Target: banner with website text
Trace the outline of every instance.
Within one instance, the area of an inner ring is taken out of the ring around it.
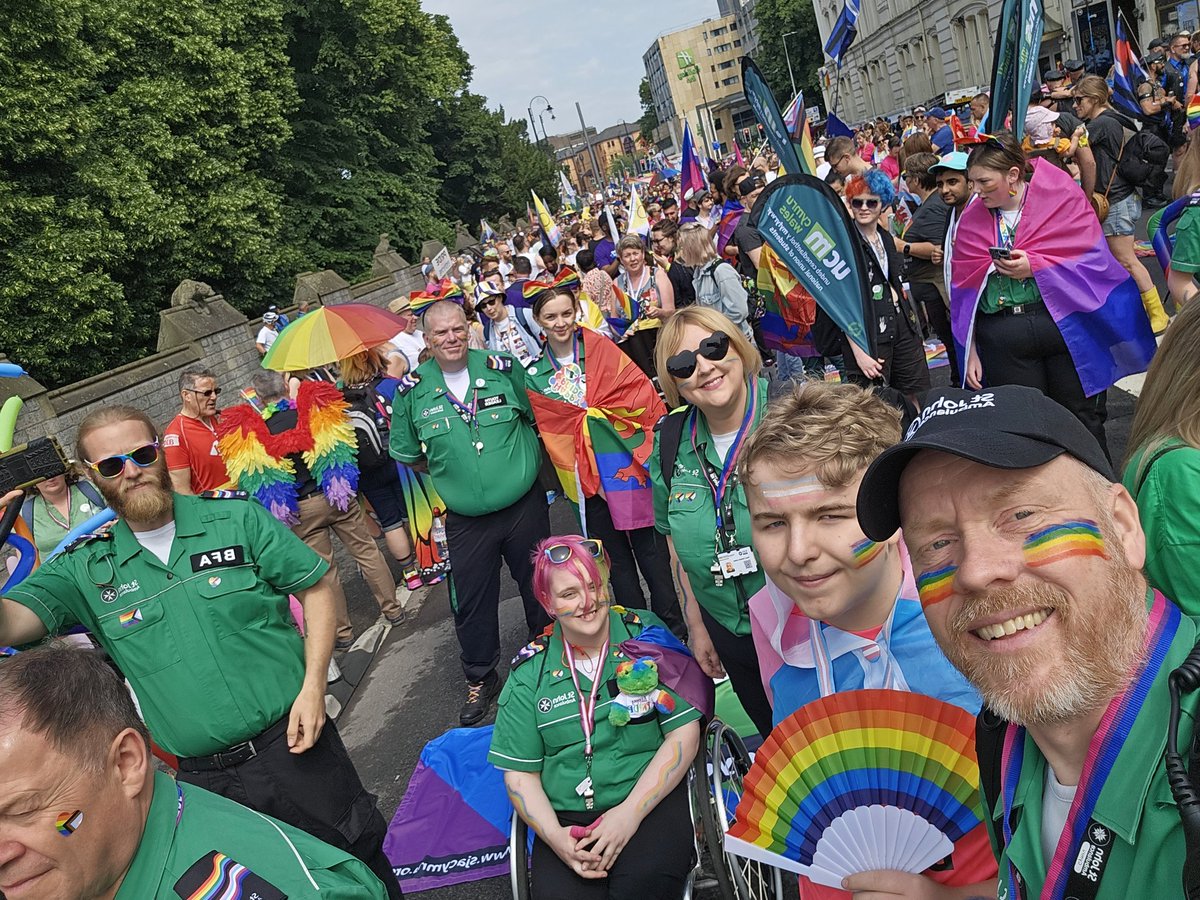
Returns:
[[[778,156],[781,164],[788,174],[812,173],[804,164],[797,153],[779,107],[761,72],[750,57],[744,56],[742,60],[742,77],[745,97],[762,127],[770,144]]]

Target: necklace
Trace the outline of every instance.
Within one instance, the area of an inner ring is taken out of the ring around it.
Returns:
[[[43,497],[41,498],[45,506],[47,514],[53,522],[65,531],[70,531],[71,513],[71,507],[69,490],[68,486],[67,505],[67,509],[65,521],[59,518],[58,510],[54,504]]]

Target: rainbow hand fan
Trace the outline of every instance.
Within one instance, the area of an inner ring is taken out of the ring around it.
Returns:
[[[805,706],[777,725],[757,753],[724,845],[727,851],[804,875],[818,883],[839,888],[843,877],[863,871],[890,869],[919,873],[949,855],[955,843],[980,823],[979,776],[974,743],[974,717],[962,709],[925,695],[889,690],[864,690],[833,694]]]

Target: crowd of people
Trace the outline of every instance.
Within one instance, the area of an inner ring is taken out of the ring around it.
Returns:
[[[959,117],[937,106],[818,143],[818,178],[844,201],[849,232],[861,245],[872,356],[819,309],[802,354],[772,349],[763,333],[762,252],[754,205],[779,172],[769,150],[709,171],[705,187],[682,194],[675,180],[644,186],[641,210],[604,192],[456,259],[449,275],[391,303],[396,335],[324,367],[258,374],[242,394],[254,401],[220,409],[221,374],[201,365],[181,374],[179,415],[159,424],[134,407],[101,408],[79,423],[72,472],[12,495],[47,561],[0,599],[0,644],[23,648],[0,665],[0,895],[16,898],[183,897],[235,883],[259,896],[398,897],[401,888],[381,846],[386,825],[324,709],[329,663],[356,640],[330,536],[345,545],[388,626],[402,626],[413,590],[446,580],[465,684],[459,724],[478,727],[497,705],[491,752],[518,814],[534,832],[534,897],[678,897],[691,866],[693,833],[684,779],[713,710],[713,681],[725,679],[761,737],[812,701],[863,688],[921,693],[977,716],[982,819],[933,870],[859,872],[835,888],[801,877],[800,896],[1061,897],[1077,887],[1071,864],[1105,836],[1088,897],[1178,896],[1188,840],[1162,760],[1169,718],[1191,731],[1197,696],[1171,697],[1166,681],[1197,644],[1200,606],[1190,560],[1200,381],[1193,358],[1200,327],[1193,274],[1200,266],[1192,206],[1178,218],[1171,321],[1136,247],[1143,197],[1155,203],[1172,175],[1176,198],[1200,189],[1200,156],[1176,101],[1197,79],[1184,34],[1147,62],[1176,72],[1137,94],[1174,161],[1142,179],[1120,165],[1126,124],[1104,79],[1069,63],[1032,96],[1022,140],[988,118],[986,94]],[[1121,377],[1148,370],[1128,448],[1115,460],[1106,435],[1106,393]],[[501,564],[518,584],[527,635],[519,647],[504,646],[499,621]],[[51,553],[78,522],[107,505],[117,522]],[[283,310],[267,310],[255,343],[265,357],[288,326]],[[951,387],[933,387],[925,344],[940,341],[948,352]],[[105,654],[37,643],[81,625]],[[566,505],[571,533],[552,534],[552,504]],[[153,752],[177,771],[174,780],[154,769]]]

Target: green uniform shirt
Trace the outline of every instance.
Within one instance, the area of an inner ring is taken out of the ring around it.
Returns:
[[[556,811],[586,811],[585,800],[575,789],[586,777],[583,731],[572,676],[566,661],[560,626],[556,625],[545,649],[516,663],[500,696],[489,761],[502,770],[540,772],[544,791]],[[626,658],[616,646],[654,624],[666,628],[658,618],[643,609],[623,617],[619,607],[609,611],[611,647],[601,676],[608,685],[601,685],[596,703],[592,769],[595,811],[605,811],[624,801],[662,744],[665,735],[700,717],[700,712],[667,688],[675,704],[674,712],[618,727],[607,721],[615,688],[616,665]],[[593,682],[577,672],[582,692],[589,693]]]
[[[257,813],[230,800],[194,786],[176,783],[168,775],[156,772],[150,809],[141,842],[114,900],[173,900],[236,895],[215,892],[217,887],[241,880],[241,897],[327,898],[331,900],[380,900],[387,897],[386,890],[364,863],[300,830]]]
[[[167,566],[140,545],[124,520],[117,523],[108,536],[84,542],[48,561],[6,595],[36,613],[51,635],[79,622],[91,631],[133,684],[147,724],[156,742],[175,755],[187,757],[213,754],[257,735],[288,714],[302,683],[304,671],[303,641],[292,622],[287,596],[314,585],[329,565],[255,501],[208,499],[176,494],[174,508],[176,532]]]
[[[1034,278],[1019,280],[1004,276],[997,272],[992,272],[987,279],[979,305],[979,313],[992,314],[1003,308],[1032,305],[1042,303],[1041,295]]]
[[[509,354],[470,350],[467,355],[472,396],[464,399],[477,405],[473,424],[469,424],[451,402],[442,371],[435,360],[429,360],[403,379],[394,401],[390,440],[391,456],[409,465],[425,456],[433,483],[449,510],[465,516],[480,516],[507,508],[523,497],[534,485],[541,463],[541,446],[533,426],[534,420],[522,369]]]
[[[1092,817],[1112,833],[1111,852],[1095,900],[1125,900],[1129,898],[1172,898],[1181,896],[1181,874],[1186,847],[1179,814],[1168,784],[1163,758],[1166,745],[1169,706],[1168,675],[1181,664],[1196,642],[1198,621],[1185,615],[1141,710],[1133,724],[1100,795]],[[1023,762],[1014,797],[1015,829],[999,863],[999,898],[1009,900],[1007,882],[1010,862],[1017,867],[1029,898],[1039,897],[1050,861],[1043,858],[1041,845],[1042,803],[1047,763],[1032,738],[1026,732]],[[1185,696],[1180,729],[1181,737],[1192,735],[1199,693]],[[986,817],[995,850],[998,846],[995,834],[1002,834],[1002,807]]]
[[[701,466],[697,450],[702,454],[714,472],[720,473],[722,464],[715,448],[704,416],[693,410],[688,416],[696,421],[696,449],[692,447],[690,421],[684,425],[669,492],[662,477],[659,444],[661,432],[656,432],[649,468],[653,489],[656,530],[672,537],[676,552],[687,576],[696,600],[707,612],[731,633],[744,636],[751,633],[748,600],[766,584],[762,570],[735,578],[726,578],[721,586],[717,586],[711,568],[716,558],[716,512],[713,492]],[[736,544],[751,548],[751,522],[743,488],[734,475],[730,481],[735,515]],[[753,428],[757,426],[766,412],[767,380],[759,378],[760,402]]]
[[[1151,442],[1148,448],[1152,456],[1166,450],[1144,473],[1141,469],[1147,447],[1138,451],[1131,459],[1123,475],[1123,483],[1136,500],[1146,540],[1146,560],[1143,570],[1150,583],[1172,599],[1189,615],[1200,615],[1200,510],[1200,452],[1178,440]]]

